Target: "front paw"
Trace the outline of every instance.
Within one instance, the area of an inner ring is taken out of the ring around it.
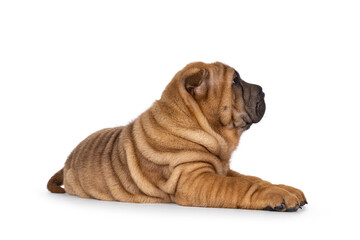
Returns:
[[[300,202],[300,208],[306,204],[308,204],[305,196],[303,192],[300,190],[296,188],[289,186],[281,184],[277,185],[274,185],[281,188],[282,188],[295,195],[296,195]]]
[[[292,212],[296,211],[303,206],[306,202],[305,197],[301,191],[297,189],[283,185],[277,186],[279,185],[269,185],[260,190],[257,194],[253,194],[257,197],[253,199],[256,201],[253,203],[256,209],[259,209],[275,211],[285,211]]]

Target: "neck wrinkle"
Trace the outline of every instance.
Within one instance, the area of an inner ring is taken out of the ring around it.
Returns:
[[[229,148],[227,143],[225,139],[213,129],[206,118],[197,102],[195,101],[182,85],[180,85],[179,90],[180,95],[184,102],[188,110],[192,113],[201,129],[203,130],[215,138],[220,146],[219,149],[218,157],[223,161],[228,161],[230,158],[231,153],[229,153]]]

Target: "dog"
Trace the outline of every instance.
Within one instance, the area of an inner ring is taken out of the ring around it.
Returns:
[[[264,98],[265,94],[260,86],[244,82],[236,70],[220,62],[209,64],[195,62],[187,65],[175,75],[162,94],[161,98],[135,120],[125,126],[104,129],[92,134],[80,143],[70,154],[63,168],[50,179],[47,186],[48,190],[53,193],[66,193],[84,198],[92,198],[101,200],[140,203],[174,203],[185,206],[251,209],[281,211],[296,211],[308,202],[301,190],[285,185],[275,185],[256,177],[240,174],[230,169],[229,162],[232,153],[236,148],[242,133],[261,120],[265,112],[266,107]]]

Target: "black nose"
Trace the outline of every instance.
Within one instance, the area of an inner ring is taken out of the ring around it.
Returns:
[[[262,87],[258,85],[253,84],[254,88],[255,88],[255,92],[257,92],[257,94],[262,100],[265,96],[265,92],[264,94]]]

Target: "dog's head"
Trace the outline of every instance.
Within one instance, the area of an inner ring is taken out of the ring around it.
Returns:
[[[265,95],[260,86],[248,83],[242,80],[238,72],[232,68],[224,64],[218,62],[211,64],[206,64],[198,62],[187,65],[181,72],[180,81],[180,85],[184,87],[187,92],[197,103],[205,116],[212,126],[225,126],[241,130],[247,130],[254,123],[258,123],[262,118],[265,112],[265,104],[264,97]]]
[[[248,83],[242,80],[236,70],[226,65],[219,62],[208,64],[198,62],[189,64],[183,69],[176,74],[173,80],[165,91],[163,97],[175,102],[179,105],[180,99],[190,110],[191,114],[195,117],[201,126],[205,120],[208,122],[212,129],[229,139],[235,139],[239,137],[243,131],[248,130],[253,123],[258,123],[262,118],[265,112],[265,107],[264,94],[260,86]],[[238,140],[234,140],[232,145],[237,145]]]

